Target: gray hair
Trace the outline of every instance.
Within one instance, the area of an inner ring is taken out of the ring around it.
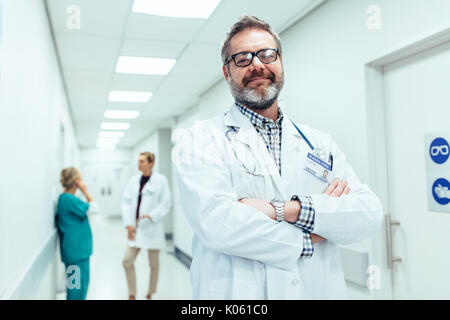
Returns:
[[[272,35],[277,45],[279,51],[280,57],[282,54],[282,49],[281,42],[280,38],[277,33],[273,31],[270,25],[264,21],[254,16],[243,15],[238,21],[234,23],[230,30],[227,34],[223,44],[221,53],[222,61],[225,65],[225,59],[229,56],[229,52],[228,52],[231,39],[237,34],[247,29],[255,28],[256,29],[260,29],[265,31]]]

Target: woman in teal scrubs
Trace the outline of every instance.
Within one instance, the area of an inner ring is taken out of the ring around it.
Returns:
[[[57,206],[56,223],[60,240],[61,257],[66,267],[66,276],[67,300],[83,300],[86,298],[89,282],[89,259],[92,252],[92,235],[87,213],[92,211],[92,205],[96,206],[92,198],[88,193],[86,184],[82,181],[80,173],[76,168],[71,167],[62,170],[60,181],[65,190],[59,197]],[[78,188],[83,193],[88,202],[84,202],[74,195]]]

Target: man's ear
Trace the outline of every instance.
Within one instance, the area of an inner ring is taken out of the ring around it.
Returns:
[[[227,82],[229,77],[229,76],[227,68],[224,64],[223,66],[223,73],[226,80]]]

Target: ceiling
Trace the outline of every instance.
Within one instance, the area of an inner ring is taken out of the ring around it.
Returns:
[[[131,120],[121,120],[132,124],[117,146],[121,148],[131,148],[156,128],[170,126],[171,119],[196,103],[201,95],[223,77],[220,55],[222,41],[234,21],[244,13],[254,15],[270,23],[276,32],[281,32],[324,1],[322,0],[222,0],[208,19],[188,18],[173,18],[132,12],[133,0],[47,0],[47,5],[60,61],[76,132],[80,147],[95,147],[101,123],[106,121],[121,122],[104,118],[104,110],[140,110],[139,118]],[[168,75],[145,75],[114,73],[119,56],[131,56],[178,59]],[[121,103],[108,101],[108,93],[112,90],[151,91],[153,95],[147,103]],[[73,4],[80,8],[80,29],[68,29],[67,22],[70,15],[67,10]]]

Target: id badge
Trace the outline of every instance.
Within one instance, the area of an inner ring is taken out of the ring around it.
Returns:
[[[314,153],[308,153],[307,157],[307,161],[304,170],[305,170],[317,178],[326,183],[328,183],[328,175],[331,171],[331,164],[325,161],[326,157],[319,157],[323,153],[319,150],[315,149]]]

